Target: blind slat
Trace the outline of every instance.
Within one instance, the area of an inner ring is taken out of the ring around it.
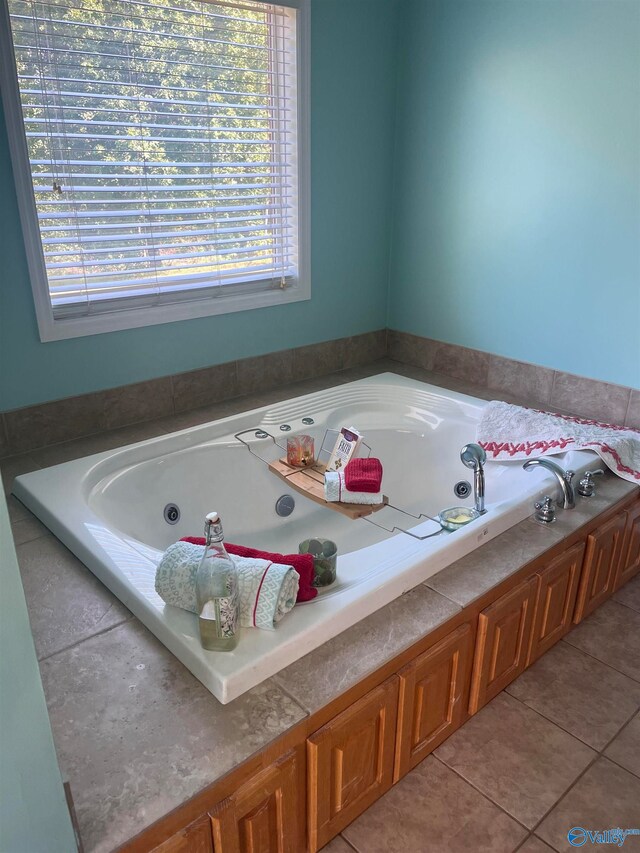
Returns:
[[[296,12],[289,8],[246,0],[192,0],[184,7],[172,0],[117,0],[92,8],[79,1],[8,0],[37,214],[54,312],[90,312],[93,304],[149,295],[177,294],[228,286],[266,287],[297,275],[298,242],[296,60]]]

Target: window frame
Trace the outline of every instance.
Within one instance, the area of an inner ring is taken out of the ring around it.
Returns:
[[[14,52],[8,3],[0,0],[0,85],[19,212],[40,340],[46,342],[267,307],[311,299],[310,248],[310,0],[274,0],[275,4],[296,9],[297,94],[298,238],[298,276],[295,282],[283,288],[252,290],[250,281],[243,293],[242,287],[232,286],[216,295],[198,298],[188,294],[183,299],[177,292],[175,301],[166,301],[154,306],[137,307],[133,296],[131,306],[124,305],[112,311],[100,311],[93,314],[54,318],[37,214]]]

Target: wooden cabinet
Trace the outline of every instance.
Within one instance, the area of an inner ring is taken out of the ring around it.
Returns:
[[[537,572],[539,580],[531,644],[528,660],[528,664],[532,663],[565,635],[571,628],[585,546],[583,542],[573,546],[557,557],[545,568]]]
[[[305,798],[304,793],[304,749],[288,753],[244,784],[231,796],[222,802],[210,813],[215,853],[298,853],[305,848],[304,827]]]
[[[539,579],[535,576],[520,583],[480,613],[479,618],[469,708],[471,714],[475,713],[502,690],[525,669],[531,635],[536,595]]]
[[[470,624],[463,624],[399,671],[399,693],[398,718],[394,781],[398,780],[419,763],[461,725],[467,716],[467,705],[473,646],[473,632]]]
[[[307,742],[309,850],[313,853],[322,847],[385,792],[393,784],[393,769],[398,693],[398,678],[394,676],[367,694],[312,735]]]
[[[618,589],[640,571],[640,500],[637,500],[625,513],[626,522],[620,557],[614,583],[614,590]]]
[[[626,512],[613,517],[590,533],[587,538],[582,572],[574,618],[574,622],[578,623],[596,609],[613,592],[617,566],[621,548],[626,520]]]
[[[205,815],[171,837],[158,846],[153,848],[152,853],[213,853],[213,845],[211,829],[209,818]]]
[[[335,709],[323,708],[251,761],[186,806],[179,819],[174,812],[122,848],[130,853],[289,853],[317,852],[473,715],[601,603],[640,570],[640,498],[629,498],[601,520],[591,522],[588,535],[551,560],[542,555],[502,584],[500,598],[492,589],[453,617],[447,627],[438,628],[438,640],[424,636],[419,642],[420,654],[406,650],[360,684],[349,688],[351,705],[323,725]],[[336,707],[345,708],[347,696],[336,698]]]

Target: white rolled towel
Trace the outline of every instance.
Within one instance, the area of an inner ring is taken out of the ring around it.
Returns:
[[[239,615],[241,626],[273,630],[277,624],[295,605],[300,577],[293,567],[262,559],[231,556],[238,573],[240,611]],[[197,613],[196,592],[196,574],[204,552],[204,547],[187,542],[179,541],[168,548],[161,558],[156,571],[155,588],[159,596],[168,604]]]
[[[343,471],[325,471],[324,490],[324,494],[326,502],[338,502],[368,505],[374,505],[383,503],[384,499],[384,495],[380,492],[375,493],[350,491],[346,488]]]

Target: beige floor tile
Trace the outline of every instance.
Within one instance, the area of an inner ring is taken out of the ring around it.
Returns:
[[[32,631],[38,657],[40,659],[130,618],[131,614],[87,568],[52,535],[47,535],[17,547],[17,553]]]
[[[431,755],[406,776],[386,794],[343,831],[344,837],[361,853],[459,853],[511,853],[526,835],[526,830],[490,802],[471,786]]]
[[[574,628],[563,640],[640,682],[640,613],[615,601],[609,600],[603,604],[583,622]]]
[[[30,517],[31,515],[30,511],[19,501],[12,495],[7,495],[7,506],[9,514],[9,517],[11,524],[24,520]]]
[[[349,844],[340,836],[338,836],[332,840],[329,844],[322,848],[322,853],[354,853],[354,848]]]
[[[570,645],[559,643],[507,688],[507,692],[598,751],[602,750],[640,706],[640,684]]]
[[[40,467],[39,463],[31,456],[27,454],[14,456],[5,458],[0,463],[0,470],[4,492],[7,496],[11,491],[15,477],[36,470]]]
[[[48,529],[34,516],[29,512],[26,518],[17,521],[12,524],[12,533],[16,547],[46,535],[49,533]]]
[[[638,611],[640,611],[640,574],[638,574],[613,595],[613,599],[618,602]]]
[[[537,829],[536,833],[560,853],[569,853],[577,848],[568,842],[567,832],[576,826],[591,831],[600,830],[638,828],[640,824],[640,779],[634,776],[605,758],[600,758],[556,806]],[[640,838],[632,837],[627,840],[622,849],[632,852],[640,849]],[[591,844],[588,840],[582,849],[612,850],[619,849],[616,845]]]
[[[501,693],[436,750],[435,755],[523,824],[532,828],[575,780],[595,756],[594,751],[511,696]]]
[[[640,778],[640,714],[638,714],[631,721],[613,741],[605,751],[605,755],[615,762],[636,775]]]
[[[518,849],[517,853],[553,853],[553,849],[551,848],[545,843],[534,835],[533,835]]]

